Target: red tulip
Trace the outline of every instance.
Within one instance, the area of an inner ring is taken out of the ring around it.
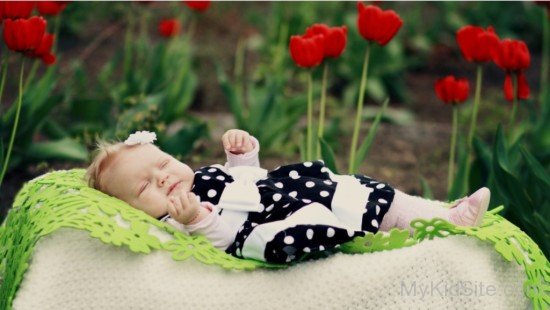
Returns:
[[[202,12],[207,10],[210,6],[211,5],[211,1],[193,1],[189,0],[191,1],[183,1],[189,8],[194,10]]]
[[[37,3],[37,8],[40,14],[42,15],[46,15],[53,16],[57,15],[65,9],[68,3],[67,1],[40,1],[38,2]]]
[[[295,35],[291,36],[289,49],[290,49],[291,56],[294,61],[298,66],[307,68],[312,67],[318,66],[322,62],[324,55],[324,35],[316,35],[312,37],[307,38],[303,36]]]
[[[446,77],[438,80],[435,84],[435,90],[437,95],[444,103],[451,104],[456,104],[461,103],[467,100],[469,95],[469,83],[467,79],[456,79],[454,76],[450,75]]]
[[[33,51],[25,54],[30,57],[41,58],[45,65],[50,65],[56,62],[56,56],[52,54],[51,51],[54,39],[54,35],[45,33],[43,37],[39,46]]]
[[[528,99],[530,92],[529,86],[526,78],[524,73],[522,72],[517,75],[517,91],[515,95],[513,90],[514,88],[511,74],[506,74],[504,86],[504,91],[506,100],[513,101],[515,96],[518,99]]]
[[[324,56],[336,58],[340,56],[344,50],[346,45],[347,35],[347,26],[335,27],[329,27],[324,24],[315,24],[312,26],[307,28],[304,37],[307,38],[313,37],[315,35],[324,35]]]
[[[26,18],[30,17],[31,14],[34,7],[35,3],[34,1],[22,2],[24,1],[0,1],[0,21],[4,19],[9,19]]]
[[[527,45],[523,41],[517,40],[506,39],[501,41],[497,46],[493,52],[493,59],[495,63],[505,71],[518,71],[523,70],[529,67],[530,63],[530,54]]]
[[[159,23],[158,30],[159,34],[164,37],[168,37],[167,38],[176,36],[180,33],[181,29],[181,25],[179,21],[175,19],[164,19]]]
[[[35,58],[41,58],[45,64],[50,65],[54,63],[56,59],[51,50],[53,44],[54,36],[45,32],[46,28],[46,21],[41,17],[35,16],[28,19],[21,19],[13,20],[9,19],[5,20],[3,34],[4,40],[8,48],[12,50],[23,54],[28,57]]]
[[[480,27],[468,25],[457,31],[456,35],[456,39],[459,45],[462,54],[465,59],[470,62],[487,62],[492,60],[492,52],[499,43],[499,38],[496,34],[491,26],[484,30]]]
[[[4,26],[3,37],[8,48],[14,51],[19,52],[26,53],[34,51],[41,44],[46,28],[46,20],[41,17],[34,16],[29,19],[15,19],[17,20],[5,19]]]
[[[379,45],[384,46],[395,36],[403,24],[403,22],[399,15],[392,10],[388,10],[384,11],[377,6],[371,5],[366,6],[360,2],[357,5],[359,13],[357,21],[357,25],[360,33],[364,39],[377,42]]]

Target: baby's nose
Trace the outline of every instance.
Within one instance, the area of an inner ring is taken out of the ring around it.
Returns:
[[[169,177],[169,175],[165,173],[159,173],[157,176],[158,185],[161,187],[165,185]]]

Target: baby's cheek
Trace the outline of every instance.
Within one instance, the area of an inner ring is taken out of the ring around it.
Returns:
[[[139,204],[141,205],[141,210],[151,216],[156,217],[162,216],[168,212],[167,206],[168,202],[167,197],[163,197],[159,195],[147,195],[141,197]]]

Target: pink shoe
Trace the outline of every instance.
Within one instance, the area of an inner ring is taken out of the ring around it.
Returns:
[[[468,197],[460,200],[455,206],[451,207],[449,218],[452,223],[461,226],[478,226],[481,224],[484,214],[487,210],[490,199],[490,189],[483,187]]]

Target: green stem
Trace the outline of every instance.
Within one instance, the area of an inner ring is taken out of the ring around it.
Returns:
[[[60,17],[61,15],[62,14],[58,14],[55,18],[54,25],[54,42],[52,48],[52,54],[55,54],[57,49],[58,43],[58,37],[60,29],[61,21]],[[25,80],[24,87],[22,88],[27,89],[34,78],[36,74],[38,68],[41,62],[40,60],[34,60],[31,69]]]
[[[477,69],[476,81],[476,85],[474,101],[474,105],[471,119],[470,128],[468,136],[468,142],[467,146],[468,148],[468,152],[470,153],[472,145],[473,138],[475,134],[477,122],[477,117],[479,108],[481,88],[482,86],[483,68],[481,64],[478,64]]]
[[[24,89],[27,89],[29,85],[32,81],[33,80],[41,61],[42,60],[34,60],[30,71],[26,79],[25,78]]]
[[[349,169],[349,173],[352,174],[355,172],[355,156],[359,131],[362,115],[362,110],[365,90],[366,86],[367,79],[368,65],[371,45],[367,42],[367,46],[363,65],[362,74],[360,85],[359,98],[358,97],[356,116],[354,128],[350,153]]]
[[[512,134],[512,130],[514,125],[515,119],[517,113],[518,99],[518,76],[516,73],[512,73],[513,87],[513,103],[512,111],[510,116],[509,125],[509,130],[510,134]]]
[[[2,69],[0,85],[0,113],[1,111],[1,110],[2,104],[1,106],[3,93],[7,73],[8,55],[9,55],[6,51],[2,60]]]
[[[8,164],[10,157],[14,141],[19,120],[19,117],[22,104],[23,88],[23,82],[24,62],[24,58],[22,58],[21,63],[19,82],[19,95],[16,112],[14,122],[8,147],[6,155],[4,159],[2,171],[0,174],[0,187],[4,177],[7,170]]]
[[[244,39],[239,39],[236,50],[235,59],[234,74],[234,78],[236,86],[235,89],[238,94],[239,98],[243,104],[245,118],[249,115],[248,101],[246,97],[245,86],[244,77],[243,79],[244,65],[245,53],[246,45]]]
[[[312,108],[312,99],[313,95],[312,86],[312,69],[308,70],[308,92],[307,125],[307,160],[311,160],[312,158],[312,131],[313,133],[312,126],[312,113],[313,115]]]
[[[540,94],[540,102],[541,106],[547,103],[547,97],[550,91],[548,87],[549,70],[550,62],[550,11],[544,9],[542,14],[543,20],[543,32],[542,55],[541,65]]]
[[[473,137],[474,139],[476,128],[478,111],[479,107],[482,84],[483,72],[483,68],[481,64],[478,64],[477,68],[476,79],[476,86],[474,98],[474,105],[471,120],[467,143],[466,148],[466,160],[465,171],[464,184],[463,191],[464,189],[467,193],[469,189],[469,180],[471,171],[472,151]],[[464,192],[460,194],[465,194]]]
[[[321,104],[319,115],[318,137],[317,142],[317,159],[321,159],[321,155],[320,144],[319,139],[323,137],[324,131],[324,122],[325,114],[326,96],[327,80],[328,70],[328,62],[326,62],[325,61],[323,70],[322,87],[321,99],[320,106]]]
[[[55,17],[54,34],[54,43],[52,49],[52,53],[55,54],[57,50],[58,44],[58,39],[61,23],[61,13]]]
[[[132,52],[133,36],[132,34],[134,22],[132,10],[128,10],[127,17],[128,23],[125,36],[124,54],[123,69],[123,75],[126,80],[129,75],[130,71],[132,62]]]
[[[454,177],[455,156],[456,148],[456,138],[457,134],[458,120],[457,109],[455,105],[453,105],[452,108],[452,129],[451,142],[449,162],[448,177],[448,192],[449,194],[451,189]]]

